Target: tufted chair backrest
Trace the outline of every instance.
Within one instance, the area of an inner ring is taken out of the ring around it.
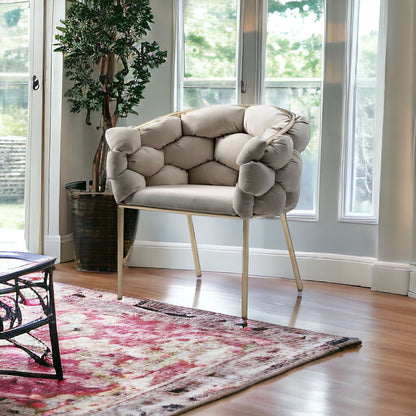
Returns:
[[[245,217],[253,215],[253,209],[255,202],[260,207],[257,214],[262,215],[269,214],[261,207],[263,195],[268,193],[272,201],[266,201],[265,206],[271,203],[280,211],[273,210],[269,215],[277,215],[282,209],[290,210],[297,204],[302,166],[300,154],[309,142],[309,125],[303,117],[297,117],[286,111],[270,105],[241,106],[235,105],[216,105],[160,117],[135,129],[119,128],[107,130],[107,140],[112,150],[109,155],[108,171],[110,178],[125,176],[127,180],[119,181],[122,185],[113,189],[117,201],[121,202],[130,194],[148,186],[193,184],[204,185],[237,186],[234,208],[238,215]],[[125,162],[117,164],[118,153],[127,154],[127,166],[121,169]],[[283,201],[276,207],[276,200]],[[119,140],[123,133],[126,138]],[[132,186],[134,175],[137,176]]]
[[[129,168],[145,176],[147,186],[173,184],[203,184],[233,186],[237,184],[239,168],[237,158],[243,148],[253,136],[266,139],[274,134],[289,122],[289,116],[275,107],[267,106],[253,106],[246,108],[241,106],[219,105],[202,108],[180,114],[161,117],[140,128],[141,147],[128,157]],[[287,164],[294,149],[300,152],[304,149],[307,143],[301,127],[308,128],[307,122],[302,126],[298,125],[303,121],[298,120],[292,128],[289,136],[280,136],[272,143],[273,149],[280,154],[281,166]],[[151,152],[153,157],[148,157]]]

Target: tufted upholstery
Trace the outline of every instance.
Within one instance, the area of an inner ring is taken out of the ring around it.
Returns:
[[[290,113],[270,105],[259,105],[247,107],[232,105],[217,105],[161,117],[137,128],[118,127],[107,130],[106,136],[110,149],[107,161],[107,176],[111,180],[113,192],[117,203],[140,206],[236,216],[247,219],[255,215],[274,217],[295,207],[298,200],[302,167],[301,153],[309,142],[309,125],[303,117],[296,117],[289,131],[283,132],[290,120]]]
[[[113,192],[118,205],[118,298],[122,298],[124,209],[172,210],[187,215],[196,275],[202,275],[191,215],[223,215],[243,219],[242,318],[247,320],[249,237],[249,219],[256,215],[271,217],[280,215],[299,295],[303,287],[287,223],[286,212],[294,208],[298,200],[302,167],[301,153],[309,142],[309,126],[305,119],[273,106],[263,105],[246,107],[234,105],[216,105],[161,117],[136,128],[117,127],[107,130],[106,135],[110,150],[107,161],[107,176],[111,180]]]

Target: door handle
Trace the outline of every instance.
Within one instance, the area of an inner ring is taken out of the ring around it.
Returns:
[[[32,80],[32,89],[34,90],[38,90],[40,88],[40,84],[39,80],[36,75],[33,75]]]
[[[240,85],[240,90],[242,94],[248,93],[247,92],[247,82],[244,82],[242,79]]]

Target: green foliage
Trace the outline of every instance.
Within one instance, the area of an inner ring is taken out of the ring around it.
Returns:
[[[0,3],[0,72],[28,72],[28,48],[29,26],[29,9],[27,4],[4,4]]]
[[[276,12],[281,13],[285,13],[290,10],[299,12],[302,16],[306,16],[313,12],[315,13],[317,21],[319,20],[323,13],[324,6],[322,0],[312,0],[290,1],[283,2],[280,0],[269,0],[268,4],[269,12],[271,13]]]
[[[21,17],[22,13],[22,9],[20,8],[15,8],[15,9],[8,11],[4,13],[4,18],[7,25],[10,28],[17,25]]]
[[[323,0],[306,0],[304,1],[291,1],[284,3],[280,1],[269,1],[266,59],[266,78],[322,78],[322,37],[323,29],[321,21],[323,9]]]
[[[185,78],[228,78],[235,77],[237,42],[237,30],[236,1],[215,0],[208,2],[201,0],[187,0],[184,7],[185,47]],[[297,36],[293,39],[288,30],[281,30],[276,34],[272,28],[267,33],[267,50],[266,71],[267,77],[277,78],[312,77],[320,78],[322,73],[321,67],[322,35],[311,32],[306,38],[302,39]],[[310,0],[281,2],[281,0],[269,0],[268,16],[279,15],[281,24],[291,25],[285,18],[297,16],[301,19],[311,19],[316,22],[320,22],[323,12],[323,0]]]
[[[275,35],[271,33],[268,36],[267,50],[266,71],[267,77],[274,78],[321,78],[321,67],[322,36],[313,34],[307,39],[301,42],[297,41],[292,43],[289,39]]]
[[[210,78],[217,77],[224,78],[235,77],[237,36],[236,1],[214,0],[207,2],[204,0],[187,0],[184,5],[185,49],[185,77],[200,78]]]
[[[16,106],[9,106],[4,108],[0,106],[0,131],[2,136],[12,136],[27,137],[28,112],[27,108],[24,108]]]
[[[0,228],[13,229],[20,229],[20,230],[24,229],[24,216],[25,218],[24,203],[18,204],[10,204],[0,203]]]
[[[376,77],[377,46],[378,40],[378,32],[372,31],[368,35],[364,35],[360,37],[360,46],[359,44],[360,51],[359,56],[359,60],[357,64],[357,77],[372,78]]]
[[[28,49],[27,45],[20,47],[15,47],[12,49],[6,49],[0,56],[0,72],[29,72],[29,68],[28,61],[29,63]]]
[[[61,33],[56,36],[57,43],[55,51],[64,52],[66,74],[72,82],[72,86],[65,94],[72,106],[70,111],[79,112],[84,109],[87,111],[86,122],[90,125],[90,116],[92,111],[99,111],[103,114],[104,129],[116,125],[118,117],[125,117],[130,113],[137,114],[134,108],[142,99],[145,86],[150,80],[151,70],[160,66],[166,60],[167,52],[159,50],[158,42],[148,42],[142,40],[147,34],[153,21],[153,16],[148,0],[72,0],[66,19],[62,21],[63,26],[57,28]]]

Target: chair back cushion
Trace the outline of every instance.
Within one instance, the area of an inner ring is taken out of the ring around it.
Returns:
[[[216,105],[161,117],[135,129],[123,128],[110,129],[107,133],[107,139],[111,150],[108,157],[107,171],[108,177],[112,179],[113,189],[117,202],[121,202],[144,187],[170,185],[207,185],[235,187],[233,207],[236,214],[246,218],[255,214],[269,216],[276,216],[283,210],[287,211],[295,206],[299,197],[300,177],[302,169],[302,162],[300,154],[305,148],[309,140],[309,125],[303,117],[296,117],[294,124],[284,135],[278,135],[279,131],[287,126],[290,120],[290,113],[269,105],[259,105],[246,107],[235,105]]]

